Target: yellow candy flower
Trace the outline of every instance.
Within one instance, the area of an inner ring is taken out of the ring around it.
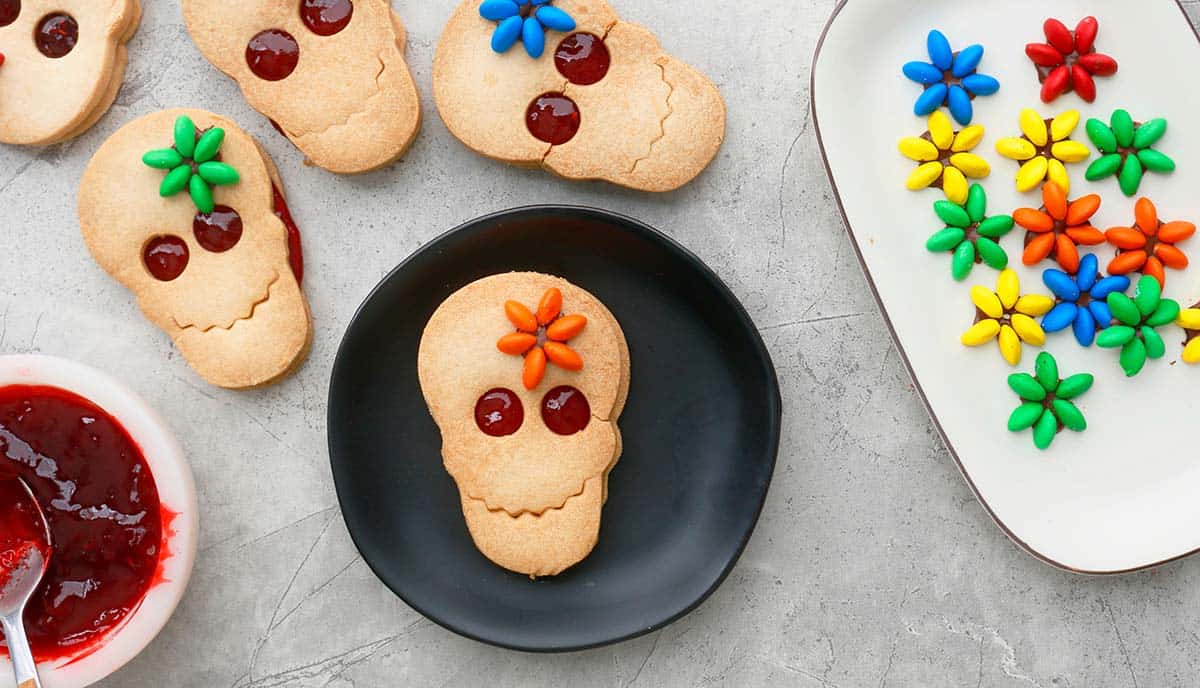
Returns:
[[[976,323],[960,337],[962,344],[971,347],[983,345],[997,339],[1001,355],[1011,366],[1019,365],[1022,352],[1022,342],[1039,347],[1045,344],[1046,335],[1042,327],[1035,318],[1048,313],[1056,302],[1048,295],[1020,295],[1019,279],[1014,269],[1008,268],[1000,273],[995,291],[978,285],[971,289],[971,299],[977,310]]]
[[[1186,339],[1181,358],[1185,363],[1192,364],[1200,363],[1200,303],[1190,308],[1181,310],[1175,323],[1185,331]]]
[[[1053,181],[1069,194],[1070,183],[1065,163],[1078,163],[1088,158],[1092,151],[1082,143],[1069,138],[1078,124],[1081,114],[1076,110],[1068,110],[1047,121],[1034,110],[1026,108],[1020,114],[1020,127],[1024,136],[999,139],[996,145],[997,152],[1005,157],[1022,163],[1016,176],[1016,186],[1019,191],[1026,192],[1037,188],[1046,180]]]
[[[920,137],[907,137],[900,140],[898,146],[901,154],[919,164],[907,179],[906,185],[909,190],[915,191],[931,187],[941,187],[950,202],[961,205],[966,202],[969,185],[966,178],[982,178],[990,175],[990,167],[986,160],[970,151],[976,147],[983,137],[985,129],[979,125],[971,125],[955,133],[950,118],[939,109],[929,116],[927,134]]]

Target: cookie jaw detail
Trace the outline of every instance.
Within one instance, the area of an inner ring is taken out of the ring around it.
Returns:
[[[478,17],[478,2],[465,0],[450,19],[438,44],[433,73],[435,103],[449,130],[470,148],[487,157],[522,166],[540,166],[560,176],[577,180],[597,179],[639,190],[658,192],[675,190],[698,176],[715,157],[725,135],[725,105],[715,85],[696,70],[664,53],[653,33],[642,26],[622,21],[603,0],[559,0],[556,4],[576,18],[578,32],[594,34],[604,40],[612,59],[606,76],[593,85],[570,84],[556,69],[552,54],[535,61],[522,54],[496,54],[488,44],[492,23]],[[581,115],[580,131],[570,141],[554,147],[535,138],[526,128],[524,114],[531,101],[542,93],[562,93],[578,105]],[[556,36],[546,52],[550,54],[564,37]]]
[[[126,44],[133,36],[140,22],[141,10],[138,0],[24,0],[20,14],[13,24],[0,28],[0,40],[6,61],[0,72],[0,142],[21,145],[49,145],[79,136],[97,122],[110,108],[122,84],[128,59]],[[68,12],[79,24],[80,40],[71,52],[61,58],[51,59],[40,53],[32,38],[40,18],[54,12]]]
[[[183,0],[183,13],[188,30],[200,51],[216,67],[236,81],[250,105],[274,121],[313,164],[339,174],[360,174],[384,167],[402,156],[414,140],[421,123],[420,98],[403,54],[406,39],[401,22],[388,3],[381,0],[357,0],[351,21],[344,30],[330,36],[317,36],[305,26],[293,4],[255,0],[237,4],[237,9],[223,0]],[[290,75],[279,81],[266,81],[253,74],[245,58],[246,44],[257,32],[273,28],[289,32],[300,46],[299,64]],[[238,29],[229,30],[230,14],[243,13],[234,17]],[[325,94],[316,108],[311,93]]]
[[[480,551],[501,566],[528,575],[552,575],[581,560],[595,545],[609,473],[619,460],[622,446],[617,422],[628,392],[629,356],[622,331],[610,312],[593,296],[560,278],[534,273],[509,273],[477,280],[454,293],[433,313],[422,337],[418,359],[418,372],[423,393],[443,438],[443,463],[458,487],[468,527]],[[540,385],[532,390],[524,388],[520,362],[497,348],[496,339],[513,329],[504,308],[506,300],[535,305],[550,288],[562,291],[562,311],[587,317],[587,325],[570,343],[587,364],[577,372],[549,366]],[[544,395],[561,385],[571,385],[587,396],[591,411],[590,422],[572,435],[558,435],[548,428],[540,413]],[[472,413],[480,395],[494,388],[504,388],[520,400],[525,419],[513,433],[497,437],[484,434]]]
[[[146,317],[173,339],[186,360],[204,379],[217,386],[239,389],[263,386],[288,374],[304,360],[312,336],[309,310],[289,262],[287,230],[274,212],[274,188],[278,182],[273,166],[256,142],[232,122],[203,111],[179,110],[150,114],[123,127],[101,146],[84,172],[79,193],[79,216],[84,239],[98,264],[133,293]],[[158,192],[163,173],[142,163],[141,155],[146,149],[170,145],[175,120],[185,114],[202,129],[218,126],[227,132],[220,157],[242,173],[239,183],[215,189],[216,203],[236,209],[243,226],[241,237],[233,247],[219,254],[202,248],[192,231],[196,208],[184,193],[162,199]],[[168,283],[156,280],[143,264],[142,251],[149,239],[168,233],[187,243],[190,257],[181,275]]]

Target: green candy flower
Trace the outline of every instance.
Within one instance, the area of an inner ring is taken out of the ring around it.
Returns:
[[[240,175],[232,166],[215,160],[225,137],[225,131],[218,127],[210,128],[197,138],[197,130],[193,121],[186,116],[180,116],[176,121],[174,129],[174,147],[149,151],[142,158],[145,165],[156,169],[169,170],[159,189],[160,196],[169,197],[187,189],[197,209],[204,214],[211,214],[215,208],[212,187],[236,184],[240,179]]]
[[[947,200],[941,200],[934,203],[934,211],[946,227],[933,234],[926,242],[926,248],[932,252],[952,252],[951,272],[954,279],[961,281],[969,275],[974,265],[981,262],[997,270],[1006,269],[1008,262],[1007,254],[997,241],[1014,227],[1013,217],[1006,215],[986,216],[987,199],[983,188],[978,183],[970,186],[965,205],[960,205]]]
[[[1120,188],[1125,195],[1131,197],[1136,194],[1146,171],[1168,173],[1175,170],[1175,162],[1168,156],[1151,147],[1166,134],[1167,120],[1160,118],[1137,124],[1126,110],[1120,109],[1113,112],[1108,125],[1097,119],[1089,119],[1086,124],[1086,131],[1093,144],[1099,149],[1101,156],[1090,165],[1085,174],[1088,181],[1097,181],[1116,174]]]
[[[1155,329],[1174,322],[1181,310],[1177,301],[1161,298],[1161,286],[1153,276],[1143,275],[1138,282],[1135,295],[1132,299],[1123,293],[1111,293],[1107,298],[1107,303],[1117,324],[1104,330],[1096,337],[1096,345],[1105,348],[1121,348],[1120,365],[1128,377],[1136,376],[1142,369],[1148,359],[1159,359],[1165,355],[1165,343]]]
[[[1008,385],[1020,398],[1022,402],[1009,417],[1008,428],[1011,432],[1020,432],[1032,428],[1034,445],[1043,451],[1048,448],[1057,434],[1064,428],[1077,432],[1085,430],[1087,425],[1084,415],[1072,401],[1089,390],[1094,382],[1094,375],[1087,373],[1080,373],[1060,380],[1057,362],[1049,352],[1041,352],[1035,361],[1035,374],[1017,373],[1009,376]]]

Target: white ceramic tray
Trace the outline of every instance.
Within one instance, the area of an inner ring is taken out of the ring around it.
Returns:
[[[911,375],[949,449],[975,493],[1003,530],[1027,551],[1055,566],[1084,573],[1112,573],[1141,569],[1196,552],[1200,544],[1200,459],[1193,450],[1200,368],[1180,362],[1183,334],[1173,326],[1162,328],[1168,353],[1133,379],[1125,379],[1113,350],[1079,347],[1069,330],[1050,335],[1046,346],[1065,373],[1088,371],[1097,375],[1094,388],[1079,400],[1090,427],[1084,433],[1062,432],[1047,452],[1035,450],[1029,433],[1008,433],[1005,421],[1019,400],[1005,385],[1011,371],[994,345],[967,350],[958,341],[975,316],[968,292],[973,284],[994,287],[997,271],[979,265],[962,284],[950,279],[949,254],[929,254],[923,243],[940,225],[931,208],[940,191],[909,192],[903,183],[915,164],[897,154],[898,138],[923,134],[927,123],[911,110],[921,88],[900,74],[904,62],[928,59],[924,45],[930,28],[943,30],[955,50],[980,42],[986,49],[979,71],[1000,79],[1000,93],[975,99],[975,123],[986,126],[986,136],[976,150],[991,163],[992,175],[983,181],[992,214],[1042,205],[1039,192],[1017,193],[1014,182],[1017,164],[995,153],[996,139],[1019,135],[1018,112],[1028,106],[1047,117],[1074,107],[1084,115],[1073,137],[1088,143],[1083,124],[1089,116],[1106,121],[1114,108],[1125,107],[1140,121],[1164,116],[1171,127],[1156,147],[1179,163],[1174,175],[1147,175],[1139,193],[1155,200],[1163,219],[1200,220],[1200,90],[1191,75],[1200,70],[1200,41],[1175,0],[999,1],[989,2],[846,0],[835,13],[818,48],[812,75],[813,114],[828,168],[854,244]],[[1072,27],[1089,13],[1100,20],[1097,50],[1115,56],[1121,68],[1115,76],[1097,79],[1097,100],[1090,105],[1071,92],[1049,105],[1040,102],[1037,75],[1023,48],[1029,42],[1045,42],[1041,26],[1052,15]],[[1100,229],[1133,223],[1134,198],[1125,198],[1114,179],[1085,182],[1086,162],[1070,166],[1071,198],[1099,192],[1105,201],[1093,221]],[[1200,236],[1180,244],[1194,258],[1191,269],[1169,272],[1164,296],[1189,306],[1200,297]],[[1002,242],[1026,292],[1049,294],[1040,277],[1049,261],[1027,269],[1019,260],[1024,232],[1017,226]],[[1027,346],[1019,370],[1031,372],[1037,350]],[[1113,249],[1095,247],[1103,269]]]

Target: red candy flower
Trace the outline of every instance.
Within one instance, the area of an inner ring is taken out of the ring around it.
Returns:
[[[1090,16],[1081,20],[1073,33],[1058,19],[1047,19],[1043,28],[1048,43],[1031,43],[1026,46],[1026,52],[1037,68],[1042,84],[1041,99],[1048,104],[1069,90],[1073,90],[1088,103],[1093,102],[1096,96],[1096,87],[1093,77],[1113,75],[1118,69],[1118,63],[1110,56],[1095,52],[1094,44],[1098,29],[1098,20]]]
[[[1135,205],[1135,227],[1116,227],[1106,231],[1106,239],[1119,250],[1107,268],[1110,275],[1121,275],[1136,271],[1155,277],[1160,286],[1165,286],[1164,266],[1178,270],[1186,268],[1189,262],[1187,257],[1175,244],[1192,236],[1196,230],[1194,223],[1182,221],[1160,222],[1155,204],[1146,198],[1140,198]]]
[[[1030,267],[1052,255],[1066,273],[1075,274],[1079,268],[1080,258],[1077,245],[1098,245],[1104,243],[1105,235],[1090,224],[1090,220],[1099,208],[1101,201],[1100,197],[1093,194],[1069,202],[1060,185],[1048,180],[1042,187],[1043,205],[1040,209],[1022,208],[1013,212],[1014,222],[1027,230],[1022,263]]]

